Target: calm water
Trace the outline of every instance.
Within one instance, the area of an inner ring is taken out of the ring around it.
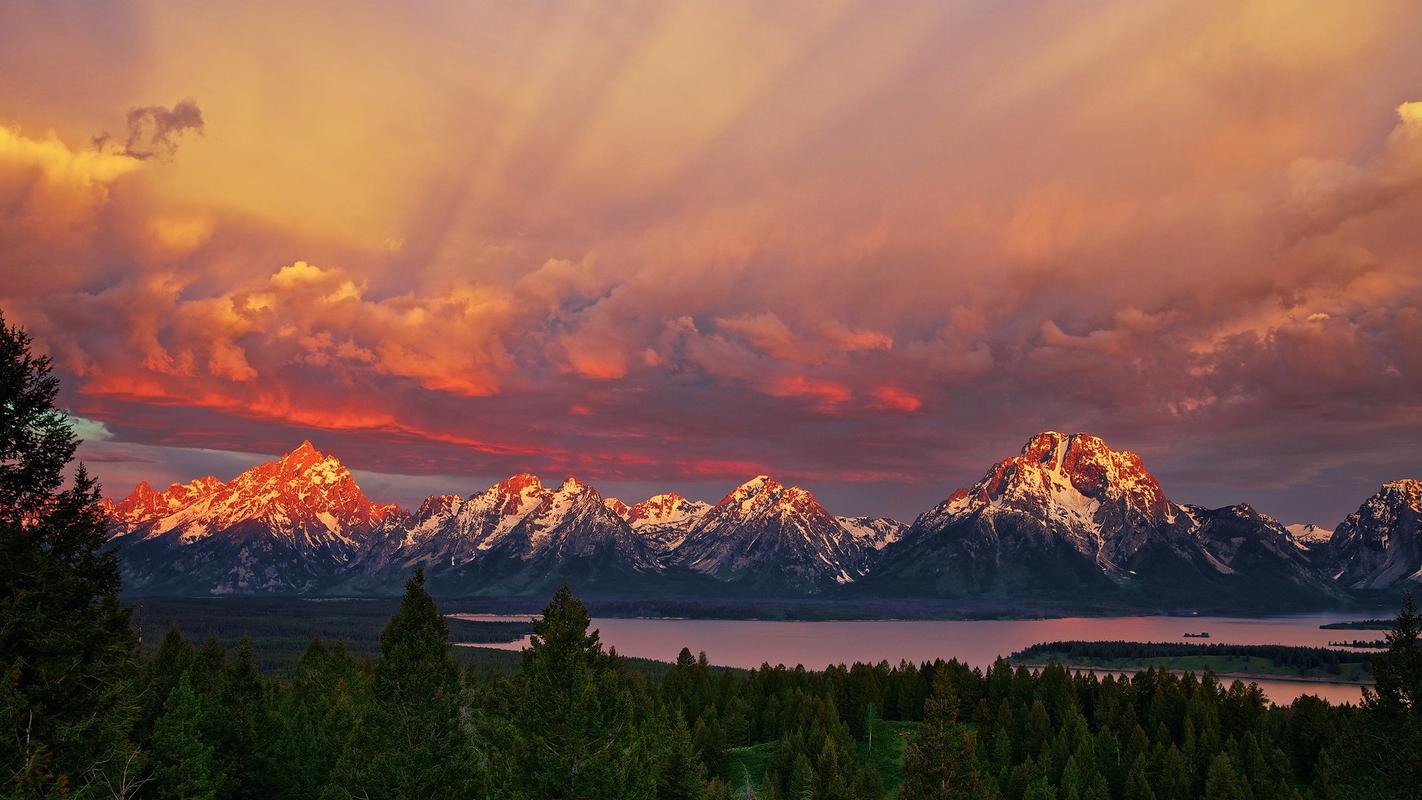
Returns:
[[[1036,643],[1060,640],[1125,640],[1149,642],[1183,642],[1183,633],[1209,631],[1211,643],[1325,646],[1330,641],[1379,638],[1382,632],[1321,630],[1319,624],[1353,618],[1346,615],[1305,615],[1279,618],[1163,617],[1069,618],[1041,620],[929,621],[794,621],[642,619],[594,618],[604,644],[613,646],[623,655],[672,661],[683,646],[704,652],[713,664],[754,669],[763,663],[797,665],[812,669],[843,663],[955,658],[974,666],[986,667],[997,659]],[[1334,702],[1357,702],[1362,694],[1356,685],[1260,679],[1259,684],[1274,702],[1285,704],[1302,694],[1316,694]],[[528,618],[456,613],[459,618],[479,620]],[[527,645],[527,638],[516,642],[480,646],[517,650]]]

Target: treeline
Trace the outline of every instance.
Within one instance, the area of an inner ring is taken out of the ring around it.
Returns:
[[[1051,660],[1069,664],[1103,664],[1206,656],[1267,659],[1274,667],[1304,673],[1319,671],[1337,675],[1342,672],[1344,665],[1354,665],[1365,671],[1370,670],[1371,655],[1323,648],[1265,644],[1229,644],[1149,643],[1126,641],[1059,641],[1035,644],[1013,654],[1012,660],[1032,663]]]
[[[748,798],[855,800],[883,797],[1090,800],[1413,798],[1422,780],[1422,623],[1410,601],[1388,636],[1389,652],[1374,663],[1375,686],[1358,709],[1304,697],[1287,707],[1271,707],[1257,688],[1151,670],[1123,679],[1075,675],[1055,665],[1036,673],[999,661],[986,671],[956,663],[859,665],[822,671],[765,667],[751,671],[720,670],[687,652],[659,675],[637,669],[601,644],[582,604],[563,588],[546,607],[514,672],[461,671],[448,643],[449,628],[417,573],[381,634],[374,657],[353,655],[339,642],[314,641],[287,673],[265,674],[250,641],[228,650],[214,638],[198,647],[172,629],[151,657],[142,655],[129,610],[119,603],[118,567],[107,553],[97,487],[81,466],[66,485],[62,475],[77,446],[68,418],[53,407],[58,386],[45,359],[32,357],[24,334],[0,321],[0,735],[0,798],[144,798],[183,800],[447,798],[701,800]],[[902,731],[901,759],[884,747],[885,731]]]
[[[1320,629],[1335,630],[1388,630],[1392,628],[1394,621],[1383,619],[1368,619],[1364,620],[1333,622],[1320,625]]]
[[[633,668],[602,646],[581,602],[562,588],[537,620],[531,645],[513,674],[460,669],[449,648],[447,624],[417,574],[382,635],[377,658],[359,658],[340,644],[314,639],[290,674],[266,675],[258,668],[259,656],[245,639],[229,652],[214,637],[197,647],[174,626],[135,677],[135,712],[129,732],[141,778],[129,797],[212,798],[508,797],[513,798],[809,798],[813,800],[872,800],[886,796],[1088,800],[1158,798],[1350,798],[1370,763],[1358,747],[1377,714],[1304,696],[1288,707],[1271,706],[1257,687],[1150,669],[1125,679],[1074,674],[1055,664],[1035,672],[1000,660],[984,671],[953,661],[848,666],[819,671],[765,666],[751,671],[716,668],[687,650],[659,677]],[[902,764],[876,763],[871,738],[885,720],[908,723]],[[738,756],[751,748],[770,750],[759,775],[734,772]],[[1415,638],[1415,616],[1400,629]]]
[[[127,600],[133,604],[133,620],[146,653],[151,653],[163,639],[170,624],[178,623],[188,638],[201,641],[211,636],[230,647],[246,636],[257,654],[259,667],[264,671],[290,671],[315,636],[327,641],[341,640],[352,653],[362,656],[376,654],[381,631],[400,604],[400,597],[306,599],[289,597],[236,596],[223,598],[138,597]],[[515,642],[531,630],[527,621],[447,619],[452,639],[466,643]]]

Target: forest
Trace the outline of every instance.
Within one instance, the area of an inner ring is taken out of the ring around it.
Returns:
[[[1057,664],[1033,671],[1001,660],[985,671],[953,661],[845,666],[821,671],[765,666],[749,672],[717,668],[685,649],[675,664],[648,670],[603,647],[583,605],[565,586],[550,599],[514,669],[461,668],[449,644],[449,625],[416,572],[381,632],[375,653],[353,653],[339,640],[314,639],[291,667],[262,671],[263,656],[250,640],[227,649],[213,636],[199,646],[175,627],[145,656],[106,541],[97,485],[81,464],[65,477],[77,444],[69,419],[54,407],[57,385],[45,358],[32,356],[24,333],[0,324],[0,626],[0,796],[15,798],[140,798],[224,800],[240,798],[566,798],[867,800],[886,797],[1030,800],[1356,798],[1414,798],[1422,777],[1422,623],[1410,599],[1393,624],[1362,705],[1335,707],[1308,695],[1285,707],[1271,706],[1256,686],[1151,669],[1124,679],[1073,674]]]
[[[1353,680],[1369,674],[1373,655],[1326,648],[1282,645],[1202,644],[1166,642],[1148,643],[1125,641],[1059,641],[1034,644],[1012,655],[1011,661],[1031,664],[1053,661],[1069,665],[1116,667],[1152,666],[1173,669],[1200,664],[1233,663],[1255,666],[1271,673],[1306,676],[1328,676]]]

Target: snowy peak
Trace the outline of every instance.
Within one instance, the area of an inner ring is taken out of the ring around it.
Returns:
[[[173,483],[161,492],[154,490],[147,481],[141,481],[130,494],[118,503],[106,500],[102,504],[119,532],[126,532],[142,524],[165,516],[200,498],[216,491],[224,485],[216,476],[205,476],[186,483]]]
[[[373,529],[402,514],[395,504],[375,504],[362,491],[347,468],[336,458],[323,454],[308,441],[280,458],[254,466],[225,484],[210,476],[185,484],[175,484],[159,494],[143,483],[128,498],[113,508],[119,534],[139,530],[147,538],[176,533],[184,544],[238,529],[261,531],[298,542],[301,547],[350,546]]]
[[[987,505],[1057,517],[1068,523],[1095,527],[1107,517],[1118,523],[1130,520],[1158,525],[1172,519],[1175,510],[1156,479],[1145,468],[1139,456],[1132,452],[1112,450],[1100,437],[1082,433],[1068,435],[1049,430],[1030,438],[1018,455],[1002,459],[969,489],[960,489],[926,516],[941,517],[972,512]]]
[[[833,517],[823,508],[810,492],[799,487],[787,487],[767,475],[760,475],[742,484],[733,490],[707,512],[707,518],[716,517],[724,520],[731,519],[748,522],[774,515],[783,518],[800,517],[834,521]]]
[[[1331,537],[1330,552],[1335,579],[1347,586],[1357,589],[1384,590],[1422,582],[1422,480],[1402,479],[1385,484],[1342,522]]]
[[[1311,523],[1296,523],[1285,526],[1285,528],[1301,546],[1307,549],[1327,544],[1333,536],[1333,531]]]
[[[678,562],[694,570],[720,578],[779,591],[791,586],[796,590],[818,591],[825,585],[850,583],[868,569],[868,554],[874,549],[841,524],[809,492],[798,487],[787,487],[764,474],[741,484],[702,514],[673,553]]]
[[[614,497],[604,498],[604,505],[613,513],[626,520],[630,511],[630,507],[623,501]]]
[[[910,527],[898,520],[865,516],[849,517],[836,517],[842,528],[860,544],[877,551],[900,540]]]
[[[691,501],[674,492],[667,492],[652,496],[632,506],[622,515],[634,529],[689,524],[700,518],[712,506],[704,501]]]

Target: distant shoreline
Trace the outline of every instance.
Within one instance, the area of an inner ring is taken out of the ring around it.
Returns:
[[[1375,681],[1354,681],[1343,679],[1332,679],[1315,676],[1308,676],[1285,674],[1237,672],[1213,672],[1216,677],[1224,679],[1248,681],[1282,681],[1286,682],[1365,687],[1375,685]],[[1025,667],[1029,669],[1041,669],[1053,663],[1073,671],[1081,672],[1118,674],[1132,674],[1145,671],[1153,666],[1157,669],[1163,668],[1153,665],[1114,667],[1077,665],[1057,662],[1021,662],[1013,661],[1011,665]],[[1189,673],[1198,675],[1203,674],[1203,670],[1164,668],[1170,673],[1180,675]]]

